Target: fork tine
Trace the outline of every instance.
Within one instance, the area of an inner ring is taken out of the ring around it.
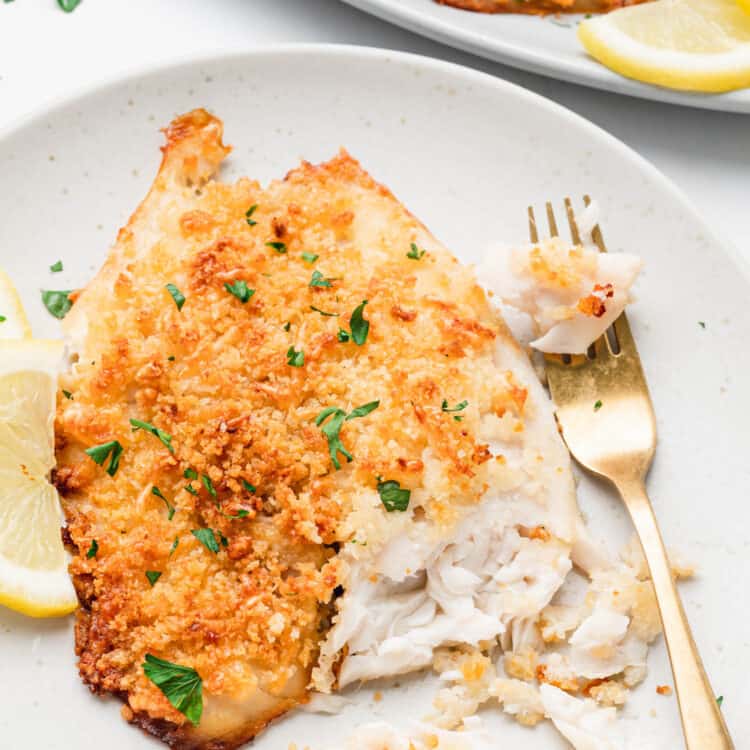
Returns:
[[[547,201],[546,206],[546,210],[549,229],[551,237],[558,237],[558,231],[553,208],[551,203]]]
[[[564,201],[571,235],[574,244],[579,245],[581,244],[581,240],[575,216],[571,201],[569,197],[566,197]]]
[[[530,241],[533,243],[537,243],[539,240],[537,226],[534,211],[532,206],[529,206],[527,210],[528,216],[529,231]]]

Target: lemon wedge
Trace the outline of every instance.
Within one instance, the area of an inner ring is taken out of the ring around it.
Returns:
[[[53,429],[55,410],[57,374],[63,355],[63,342],[27,339],[16,340],[0,340],[0,604],[25,614],[38,617],[50,617],[70,613],[77,605],[76,595],[67,572],[67,556],[60,537],[61,509],[57,491],[47,478],[55,462]]]
[[[0,268],[0,339],[7,339],[29,338],[31,334],[31,328],[23,308],[19,295],[7,274]]]
[[[596,59],[619,74],[644,82],[675,89],[702,92],[722,92],[750,86],[750,17],[735,0],[657,0],[616,10],[605,15],[583,21],[578,28],[578,36],[585,49]]]

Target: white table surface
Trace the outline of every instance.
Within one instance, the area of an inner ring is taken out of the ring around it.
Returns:
[[[101,81],[155,64],[223,50],[236,51],[273,43],[298,41],[360,44],[409,51],[472,66],[516,83],[560,103],[596,123],[652,161],[685,192],[720,236],[730,241],[750,260],[750,116],[678,107],[614,95],[537,76],[462,53],[381,22],[334,0],[99,0],[84,0],[72,15],[60,11],[55,0],[16,0],[0,4],[0,129],[48,103]]]

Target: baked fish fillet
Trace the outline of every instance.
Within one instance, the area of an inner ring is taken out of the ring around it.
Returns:
[[[123,230],[99,274],[76,300],[65,322],[77,360],[62,381],[57,420],[59,485],[74,559],[71,568],[81,602],[76,633],[81,675],[94,692],[118,694],[126,703],[123,716],[176,747],[227,750],[252,737],[271,719],[305,700],[309,684],[323,691],[347,682],[424,667],[438,645],[491,638],[510,631],[513,619],[533,615],[552,598],[567,570],[578,518],[568,460],[534,371],[474,278],[397,200],[344,152],[320,167],[305,163],[265,189],[247,178],[230,185],[210,179],[228,150],[221,144],[221,122],[199,109],[176,119],[168,129],[163,164],[149,195]],[[168,684],[157,685],[144,667],[147,655],[193,671],[201,680],[203,713],[196,727]],[[485,553],[471,560],[477,574],[450,576],[474,546]],[[378,610],[371,628],[362,628],[361,613],[369,604]],[[114,441],[123,448],[115,472],[106,446]],[[477,627],[465,634],[452,628],[475,613]],[[387,628],[391,604],[398,609],[398,633]]]

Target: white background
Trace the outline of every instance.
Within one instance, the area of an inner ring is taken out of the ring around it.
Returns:
[[[533,75],[461,53],[374,19],[335,0],[84,0],[73,14],[64,14],[53,0],[16,0],[0,4],[0,129],[48,103],[101,81],[158,63],[219,51],[233,51],[291,41],[350,43],[404,50],[446,59],[485,70],[555,100],[603,127],[654,163],[688,195],[717,232],[750,257],[750,117],[678,107],[609,94]],[[0,190],[11,189],[0,182]]]

